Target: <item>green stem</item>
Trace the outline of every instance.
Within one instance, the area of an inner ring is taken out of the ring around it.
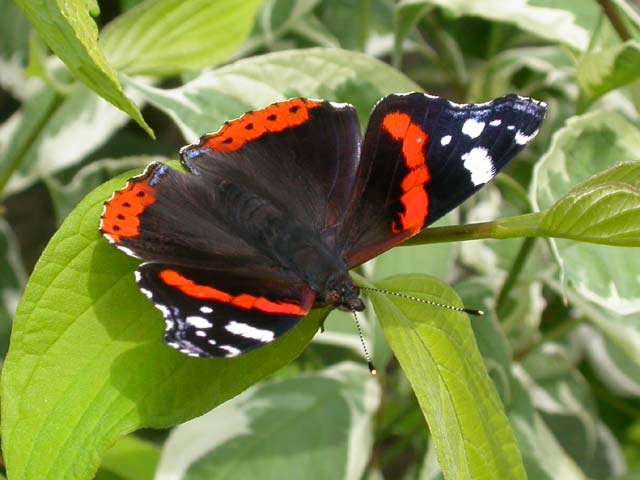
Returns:
[[[499,293],[496,304],[496,310],[499,316],[504,306],[506,299],[516,284],[519,276],[531,252],[535,242],[535,238],[529,237],[522,242],[520,249],[506,278]]]
[[[542,236],[540,225],[544,213],[540,212],[511,217],[506,217],[497,221],[444,227],[430,227],[402,244],[404,246],[463,241],[481,239],[499,239]]]
[[[368,37],[369,23],[370,4],[370,0],[360,0],[359,5],[358,32],[358,47],[359,51],[364,52],[366,48],[366,42]]]
[[[0,196],[11,177],[19,167],[27,153],[37,140],[43,128],[50,119],[62,102],[63,97],[56,93],[50,99],[46,104],[37,104],[28,106],[23,113],[23,120],[18,127],[19,131],[22,128],[28,129],[22,138],[17,139],[18,144],[14,151],[8,149],[7,156],[1,163],[6,165],[0,174]],[[28,124],[26,119],[35,117],[37,119]],[[17,138],[20,133],[18,132]]]
[[[627,41],[633,38],[632,37],[617,9],[611,0],[598,0],[598,2],[614,28],[618,34],[622,41]]]

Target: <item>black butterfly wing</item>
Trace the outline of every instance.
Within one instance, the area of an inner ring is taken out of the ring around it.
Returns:
[[[459,105],[444,99],[420,93],[390,95],[381,100],[374,109],[365,135],[355,189],[345,227],[340,234],[340,241],[350,269],[374,257],[414,235],[461,203],[488,182],[536,136],[546,112],[546,104],[532,99],[511,95],[481,104]]]
[[[181,266],[156,263],[145,263],[136,270],[136,279],[141,290],[163,314],[166,326],[164,339],[167,344],[185,354],[196,357],[233,357],[262,346],[276,339],[297,324],[311,308],[315,299],[315,293],[306,286],[289,282],[267,281],[258,281],[254,278]]]

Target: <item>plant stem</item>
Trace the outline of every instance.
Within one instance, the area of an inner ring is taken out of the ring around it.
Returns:
[[[435,227],[429,228],[417,235],[402,244],[403,246],[482,239],[500,239],[524,237],[535,237],[542,236],[542,232],[539,227],[543,213],[533,213],[529,214],[504,218],[496,221],[444,227]]]
[[[360,0],[359,5],[358,30],[358,51],[364,52],[366,48],[366,44],[368,36],[369,24],[370,0]]]
[[[617,9],[611,0],[598,0],[598,2],[614,28],[618,34],[622,41],[629,41],[632,37]]]
[[[37,115],[37,120],[30,124],[26,124],[26,119],[33,113],[28,106],[23,114],[23,119],[18,126],[18,129],[23,128],[28,129],[24,138],[18,138],[19,145],[15,151],[8,150],[8,160],[5,158],[2,163],[7,162],[2,172],[0,172],[0,197],[7,183],[18,168],[22,162],[26,154],[36,141],[43,128],[62,102],[63,97],[56,93],[45,105],[39,104],[32,106],[40,110],[33,116]]]
[[[496,310],[499,316],[502,308],[504,307],[504,303],[509,294],[514,287],[527,259],[531,252],[535,242],[535,238],[530,237],[524,239],[512,266],[502,286],[497,299],[496,306]]]

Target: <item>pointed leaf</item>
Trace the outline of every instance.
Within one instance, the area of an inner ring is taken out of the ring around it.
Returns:
[[[573,190],[554,205],[544,216],[541,226],[549,235],[611,245],[632,246],[640,246],[640,162],[618,165],[596,176]]]
[[[126,113],[153,137],[153,132],[144,120],[138,108],[124,93],[116,71],[110,66],[98,44],[98,31],[84,0],[16,0],[16,2],[32,25],[51,49],[67,66],[73,75],[102,97]]]
[[[385,335],[412,387],[428,424],[437,449],[439,462],[447,479],[503,478],[518,479],[526,478],[519,450],[499,397],[488,375],[475,342],[468,318],[459,313],[392,296],[372,294],[371,298]],[[452,290],[436,279],[420,275],[408,275],[391,278],[378,284],[379,288],[396,291],[445,304],[459,305],[460,301]]]

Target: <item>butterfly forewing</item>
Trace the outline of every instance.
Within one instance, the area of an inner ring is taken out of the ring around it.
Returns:
[[[340,235],[349,269],[374,257],[414,235],[458,205],[488,182],[523,148],[536,136],[547,107],[541,102],[513,95],[482,104],[459,105],[444,99],[420,93],[394,94],[382,99],[374,109],[365,135],[356,183],[345,228]]]

